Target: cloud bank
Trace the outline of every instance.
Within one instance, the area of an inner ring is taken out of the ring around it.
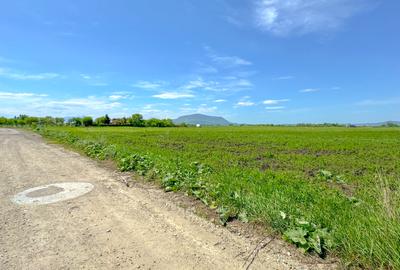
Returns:
[[[351,17],[371,7],[371,0],[258,0],[256,3],[256,24],[262,29],[278,36],[287,36],[293,34],[300,35],[317,32],[324,32],[334,30],[340,27]]]

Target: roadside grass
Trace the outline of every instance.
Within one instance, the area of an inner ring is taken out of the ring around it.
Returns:
[[[324,258],[327,254],[339,255],[347,268],[400,269],[400,128],[361,128],[263,127],[179,128],[118,128],[112,127],[90,128],[50,127],[36,130],[47,137],[84,152],[92,158],[115,160],[121,171],[134,171],[149,180],[158,182],[166,191],[181,191],[197,198],[219,213],[222,225],[233,219],[261,223],[281,233],[283,238],[307,252],[313,252]]]

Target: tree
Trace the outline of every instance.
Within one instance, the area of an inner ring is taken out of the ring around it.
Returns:
[[[151,118],[145,121],[145,126],[148,127],[158,127],[159,125],[159,119],[153,118]]]
[[[82,118],[82,122],[83,126],[87,127],[88,126],[92,126],[93,124],[93,118],[89,116],[86,116]]]
[[[72,126],[81,126],[82,124],[82,119],[77,117],[73,117],[75,118],[72,118],[68,120],[68,124]]]
[[[65,121],[65,119],[60,117],[56,118],[55,119],[55,124],[58,126],[63,126]]]
[[[95,119],[95,124],[99,126],[107,125],[106,124],[107,120],[105,116],[101,116],[101,117]]]
[[[175,125],[172,120],[173,119],[163,119],[162,122],[163,122],[163,126],[166,127],[174,127]]]
[[[172,123],[174,122],[170,119],[162,119],[152,118],[145,121],[145,126],[148,127],[171,127],[176,126]]]
[[[141,114],[133,114],[129,120],[128,120],[130,125],[134,126],[135,127],[142,127],[144,126],[144,122],[143,117]]]
[[[107,113],[104,117],[105,117],[104,123],[105,125],[109,125],[111,121]]]
[[[105,116],[102,116],[96,119],[95,122],[96,125],[109,125],[111,121],[107,113]]]
[[[38,123],[39,122],[39,118],[37,117],[27,117],[25,120],[25,124],[30,125],[34,125]]]
[[[4,117],[0,117],[0,125],[4,125],[8,124],[8,119]]]
[[[46,116],[46,117],[39,118],[39,124],[46,125],[55,125],[56,123],[54,118],[50,116]]]

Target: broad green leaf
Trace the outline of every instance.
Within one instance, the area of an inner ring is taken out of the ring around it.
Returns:
[[[293,228],[295,229],[290,229],[285,232],[284,235],[287,239],[288,240],[294,243],[299,243],[297,244],[306,245],[307,243],[307,241],[305,237],[307,235],[307,231],[305,229],[301,228]]]

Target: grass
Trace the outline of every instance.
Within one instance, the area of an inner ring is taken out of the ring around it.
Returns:
[[[50,138],[83,150],[91,157],[102,159],[114,159],[121,170],[135,171],[150,180],[156,181],[168,191],[182,191],[198,198],[220,214],[222,224],[236,218],[246,222],[257,222],[282,233],[285,239],[304,250],[318,253],[322,258],[328,253],[340,256],[347,268],[355,267],[391,269],[400,269],[400,128],[278,127],[232,127],[210,128],[148,128],[112,127],[90,128],[51,127],[38,131]]]

